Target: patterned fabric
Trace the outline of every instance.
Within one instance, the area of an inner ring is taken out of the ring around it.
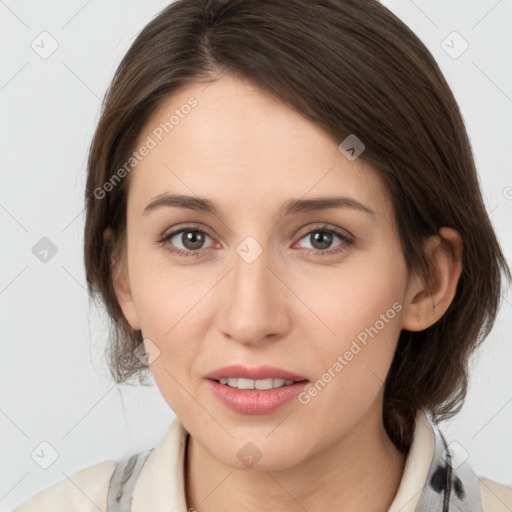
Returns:
[[[130,512],[131,508],[133,491],[139,475],[146,460],[154,448],[133,455],[118,462],[117,463],[110,481],[110,483],[107,500],[107,512]]]
[[[447,512],[482,512],[482,508],[479,481],[478,477],[471,468],[467,461],[458,460],[455,451],[456,443],[452,443],[448,446],[444,437],[440,430],[434,426],[435,441],[433,458],[426,483],[417,506],[414,512],[428,512],[432,511]]]
[[[434,454],[430,467],[426,484],[423,489],[415,512],[482,512],[479,479],[466,461],[458,460],[455,452],[456,442],[448,446],[444,437],[437,427],[433,425],[434,437]],[[110,482],[107,500],[107,512],[130,512],[133,492],[136,483],[143,466],[153,449],[153,448],[147,450],[123,459],[117,463]]]

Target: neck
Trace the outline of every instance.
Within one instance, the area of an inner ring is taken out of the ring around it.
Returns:
[[[402,477],[406,456],[396,448],[386,433],[382,419],[381,403],[369,411],[356,426],[334,444],[290,468],[273,471],[244,470],[234,469],[220,461],[206,449],[189,436],[185,461],[185,483],[187,507],[195,509],[199,512],[232,512],[243,510],[247,512],[305,510],[312,512],[331,510],[378,512],[387,512],[396,494]]]

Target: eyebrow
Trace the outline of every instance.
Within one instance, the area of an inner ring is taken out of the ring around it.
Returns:
[[[365,205],[355,199],[344,196],[329,196],[306,199],[292,199],[284,203],[279,212],[282,217],[292,214],[335,208],[350,208],[373,215],[376,213]],[[155,210],[165,207],[175,207],[179,208],[205,212],[220,216],[220,212],[215,203],[206,198],[175,194],[164,193],[155,197],[145,208],[142,214],[144,216]]]

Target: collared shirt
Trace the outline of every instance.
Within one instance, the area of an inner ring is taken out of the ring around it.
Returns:
[[[162,438],[156,446],[118,461],[105,461],[73,473],[69,478],[43,490],[15,509],[14,512],[132,512],[186,512],[184,467],[186,449],[189,434],[179,420],[175,418]],[[424,411],[418,410],[413,440],[405,461],[405,466],[398,490],[388,512],[512,512],[512,488],[489,479],[477,476],[455,443],[449,443],[437,426],[433,425]]]

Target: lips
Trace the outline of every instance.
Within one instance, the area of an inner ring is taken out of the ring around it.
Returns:
[[[296,382],[300,382],[309,380],[306,377],[274,366],[266,365],[251,368],[236,364],[220,368],[213,371],[204,376],[204,378],[217,381],[222,378],[244,378],[256,380],[272,378],[277,379],[290,380]]]
[[[294,382],[293,384],[267,390],[245,390],[231,387],[210,379],[206,379],[205,383],[215,398],[227,408],[239,414],[250,415],[263,415],[272,414],[287,404],[291,405],[293,401],[304,389],[308,385],[308,381]]]

